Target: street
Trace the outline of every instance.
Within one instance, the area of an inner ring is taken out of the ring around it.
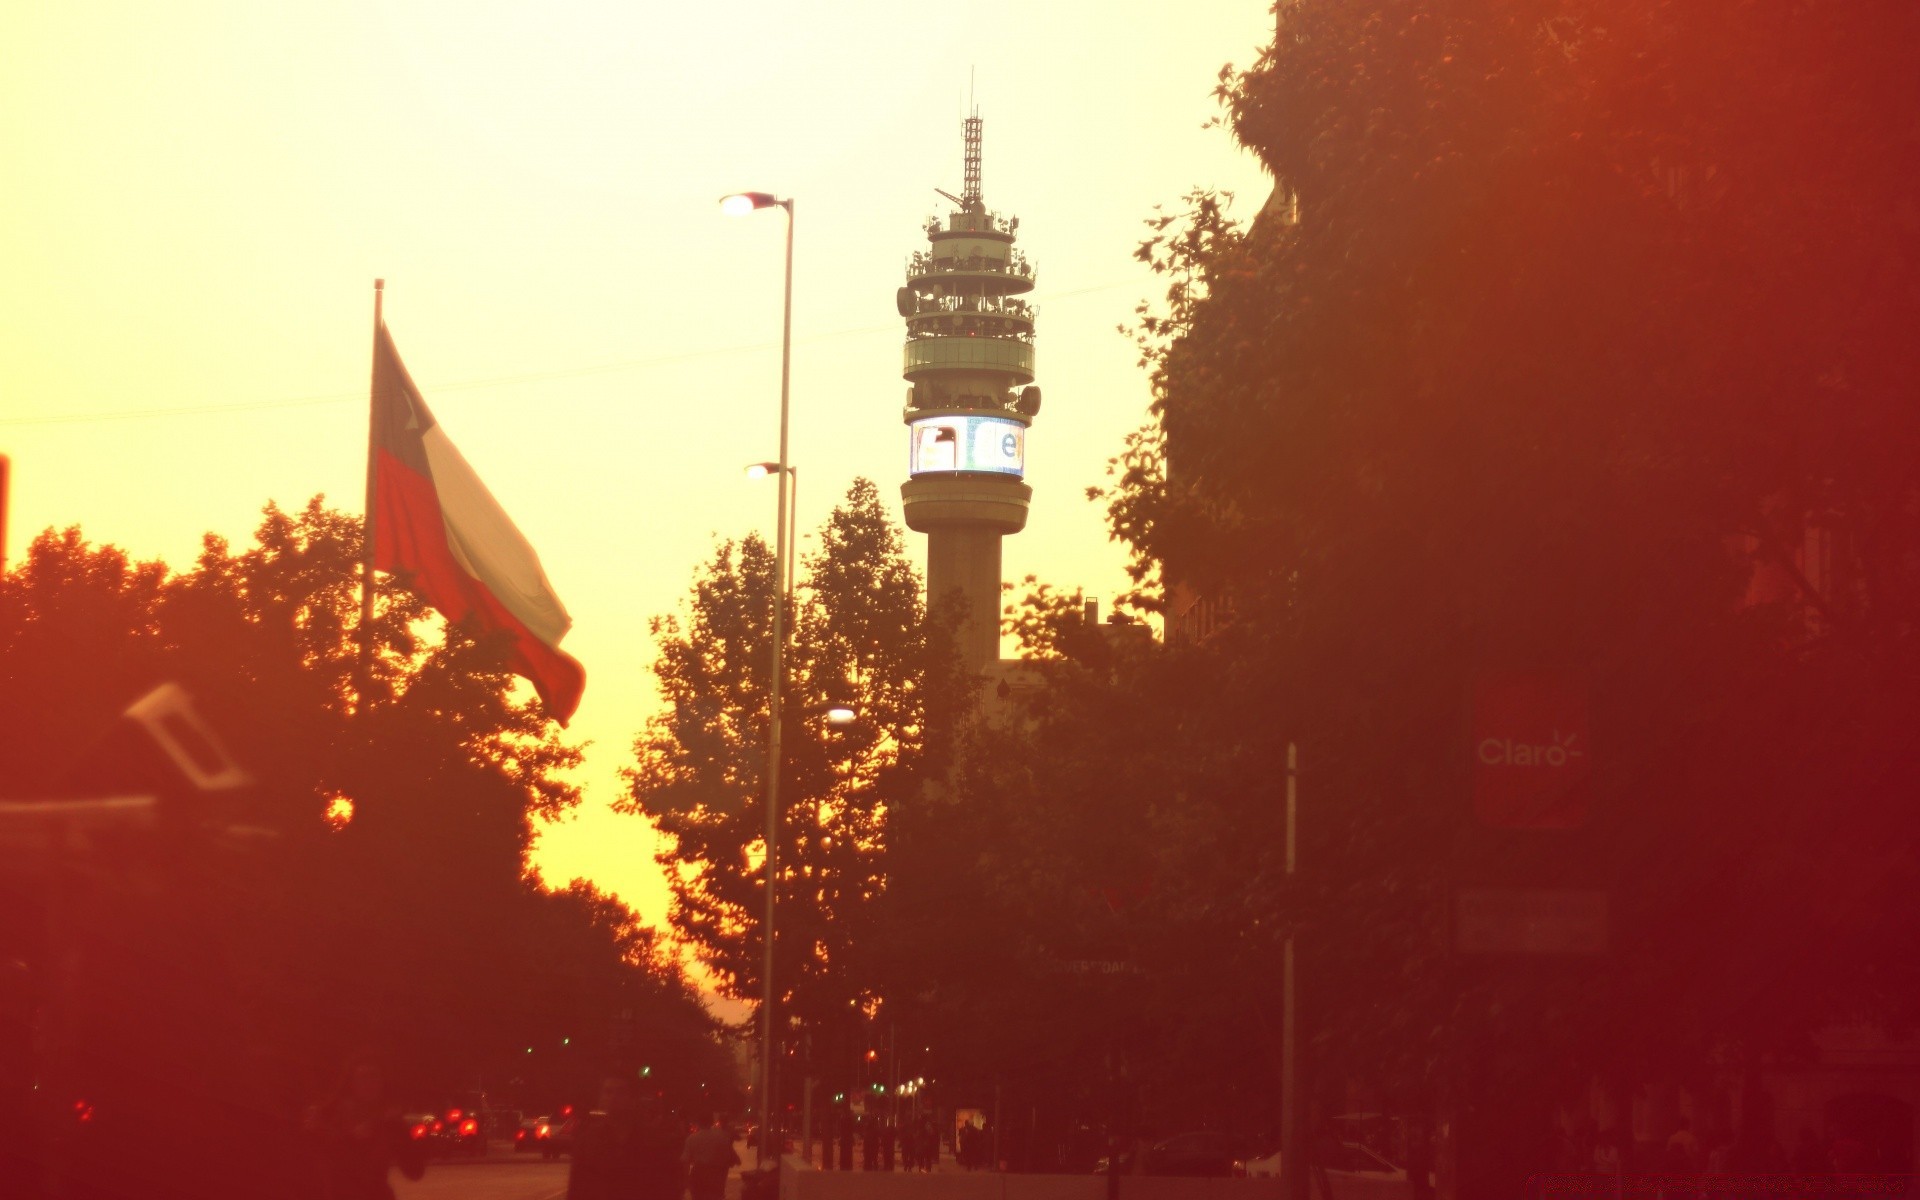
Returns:
[[[411,1182],[394,1176],[394,1188],[397,1200],[554,1200],[565,1195],[568,1166],[565,1161],[545,1162],[528,1160],[523,1162],[458,1164],[432,1164],[421,1181]]]
[[[408,1181],[395,1174],[392,1179],[397,1200],[557,1200],[566,1193],[569,1160],[546,1162],[531,1158],[502,1160],[497,1158],[479,1162],[433,1162],[421,1181]],[[737,1170],[727,1181],[726,1200],[738,1200],[739,1178]]]

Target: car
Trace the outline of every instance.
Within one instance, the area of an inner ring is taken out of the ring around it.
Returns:
[[[541,1151],[543,1142],[551,1131],[550,1116],[539,1116],[522,1120],[513,1135],[513,1149],[516,1154]]]
[[[430,1134],[429,1145],[432,1152],[448,1158],[459,1157],[476,1158],[485,1157],[488,1141],[482,1122],[483,1113],[458,1107],[450,1107],[441,1114]]]
[[[481,1118],[481,1127],[489,1140],[507,1140],[515,1137],[517,1132],[525,1123],[525,1114],[518,1110],[508,1109],[488,1109]]]
[[[1338,1142],[1329,1162],[1324,1163],[1330,1182],[1347,1184],[1343,1194],[1357,1184],[1376,1185],[1387,1188],[1405,1188],[1408,1178],[1406,1170],[1368,1147],[1356,1142]],[[1245,1162],[1245,1175],[1254,1178],[1276,1178],[1280,1175],[1281,1155],[1277,1150],[1269,1154],[1252,1158]]]
[[[572,1152],[582,1116],[576,1112],[563,1118],[548,1121],[548,1134],[542,1139],[540,1148],[543,1157],[550,1160]],[[596,1112],[586,1116],[605,1115]]]
[[[1138,1173],[1152,1176],[1175,1177],[1233,1177],[1245,1174],[1245,1161],[1256,1152],[1247,1140],[1237,1135],[1216,1131],[1197,1131],[1176,1135],[1157,1142],[1146,1148],[1139,1156]],[[1120,1155],[1118,1170],[1124,1174],[1136,1174],[1135,1155],[1127,1152]],[[1108,1160],[1103,1158],[1096,1164],[1095,1174],[1104,1174],[1108,1168]]]
[[[558,1152],[550,1152],[554,1135],[574,1116],[574,1109],[570,1104],[553,1113],[521,1120],[513,1134],[514,1153],[542,1152],[545,1157],[552,1158]]]
[[[424,1112],[403,1113],[402,1120],[407,1128],[410,1138],[416,1142],[429,1143],[438,1134],[438,1128],[442,1123],[435,1114]]]

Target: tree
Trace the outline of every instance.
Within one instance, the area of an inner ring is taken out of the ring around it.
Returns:
[[[872,483],[861,478],[830,517],[795,598],[783,699],[780,884],[775,967],[785,1013],[816,1028],[843,1023],[874,987],[876,915],[888,883],[887,854],[891,821],[940,770],[927,715],[949,695],[938,622],[931,631],[924,619],[918,577],[904,559],[901,534],[887,517]],[[764,807],[771,614],[776,591],[775,564],[763,540],[723,541],[695,579],[684,616],[657,617],[652,627],[661,651],[655,667],[666,709],[637,737],[626,808],[652,818],[669,842],[659,859],[672,870],[673,922],[731,995],[757,997],[761,985]],[[831,729],[822,716],[828,702],[854,703],[861,719],[849,729]]]
[[[355,690],[360,522],[315,501],[296,514],[267,507],[252,545],[238,551],[210,536],[194,571],[171,577],[163,566],[49,530],[0,578],[0,718],[23,739],[6,741],[8,779],[59,781],[124,705],[161,679],[181,680],[259,784],[239,808],[175,813],[160,834],[62,866],[7,865],[22,875],[32,908],[12,910],[7,942],[34,955],[43,976],[64,980],[47,1001],[50,1051],[39,1068],[60,1101],[85,1096],[99,1110],[107,1166],[144,1173],[142,1184],[214,1195],[215,1179],[146,1179],[178,1158],[135,1143],[227,1107],[287,1119],[333,1085],[343,1055],[365,1046],[384,1053],[400,1093],[416,1103],[490,1085],[498,1101],[534,1043],[544,1052],[578,1035],[572,1073],[550,1081],[573,1090],[619,1060],[611,1033],[622,1011],[644,1025],[650,1047],[684,1089],[726,1084],[712,1025],[649,931],[582,883],[551,896],[527,873],[524,856],[536,816],[553,815],[578,802],[563,773],[579,761],[503,668],[502,646],[474,641],[381,580],[372,639],[377,650],[374,692],[363,707]],[[265,829],[278,836],[236,847],[194,828],[204,814]],[[80,963],[46,975],[63,950]],[[30,930],[43,916],[57,947]]]
[[[53,785],[78,761],[90,738],[98,733],[115,697],[125,704],[158,679],[160,651],[158,611],[166,570],[160,562],[136,564],[117,548],[88,546],[77,527],[41,533],[0,585],[0,658],[5,686],[0,688],[0,724],[10,735],[0,746],[0,774],[9,795],[25,799]]]
[[[537,893],[511,936],[520,967],[534,983],[515,997],[524,1007],[519,1017],[531,1050],[524,1063],[527,1101],[554,1107],[597,1095],[600,1079],[609,1071],[644,1076],[642,1084],[678,1112],[735,1105],[734,1066],[720,1039],[718,1023],[707,1011],[664,938],[653,927],[641,925],[629,908],[580,879],[566,887]]]
[[[1283,873],[1281,778],[1269,773],[1267,711],[1220,699],[1222,656],[1193,645],[1160,647],[1138,622],[1087,623],[1080,598],[1031,579],[1007,611],[1024,660],[1009,694],[961,725],[953,782],[915,808],[909,825],[922,852],[897,862],[894,921],[924,943],[892,991],[904,1043],[926,1052],[924,1074],[938,1081],[944,1103],[997,1103],[1004,1113],[1001,1155],[1020,1170],[1086,1171],[1114,1138],[1151,1137],[1203,1125],[1235,1125],[1250,1134],[1269,1134],[1278,1041],[1275,977],[1289,896]]]
[[[1906,1022],[1920,997],[1907,957],[1913,829],[1896,815],[1917,771],[1887,720],[1914,706],[1916,496],[1907,467],[1920,443],[1913,405],[1916,217],[1897,168],[1917,147],[1899,102],[1920,41],[1913,10],[1874,2],[1836,13],[1730,4],[1306,0],[1283,8],[1276,42],[1250,71],[1222,75],[1231,128],[1275,173],[1276,195],[1249,227],[1233,224],[1212,195],[1157,221],[1140,255],[1170,277],[1167,307],[1142,317],[1143,352],[1156,389],[1155,421],[1118,460],[1111,516],[1154,600],[1171,586],[1231,605],[1234,623],[1209,646],[1218,686],[1198,698],[1226,729],[1253,712],[1271,733],[1244,746],[1275,779],[1286,740],[1303,751],[1303,855],[1315,882],[1296,902],[1224,879],[1211,910],[1306,930],[1310,1009],[1328,1070],[1507,1097],[1520,1136],[1551,1061],[1569,1078],[1629,1079],[1790,1052],[1811,1026],[1853,1012]],[[1588,830],[1571,837],[1478,829],[1467,816],[1466,698],[1477,675],[1512,668],[1579,669],[1590,679],[1598,807]],[[1604,970],[1443,969],[1445,895],[1461,882],[1548,882],[1610,888],[1614,950]],[[1536,1149],[1508,1145],[1511,1171]]]

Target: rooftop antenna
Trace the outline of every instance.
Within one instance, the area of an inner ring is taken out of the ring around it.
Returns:
[[[981,156],[982,122],[975,108],[974,114],[965,119],[965,144],[963,182],[963,206],[967,211],[974,212],[982,210],[981,181]]]

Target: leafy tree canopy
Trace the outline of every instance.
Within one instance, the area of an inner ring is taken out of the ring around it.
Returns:
[[[776,976],[795,1016],[841,1019],[874,987],[876,915],[886,887],[890,822],[939,770],[929,714],[952,700],[939,624],[924,620],[920,580],[903,556],[902,534],[887,516],[872,482],[860,479],[829,518],[792,603],[791,642],[785,657]],[[774,556],[762,540],[725,540],[697,575],[683,614],[658,617],[651,626],[661,650],[655,667],[666,708],[637,738],[626,806],[653,819],[668,841],[660,860],[673,871],[674,924],[733,995],[753,998],[760,990],[770,634],[776,584]],[[849,728],[831,728],[823,717],[829,703],[852,703],[861,719]]]
[[[43,1070],[48,1079],[164,1126],[168,1112],[203,1119],[177,1092],[188,1081],[217,1099],[283,1115],[329,1088],[342,1055],[360,1046],[384,1052],[403,1099],[424,1105],[484,1089],[500,1104],[582,1099],[601,1069],[645,1053],[689,1101],[701,1081],[723,1090],[732,1084],[707,1015],[648,927],[584,883],[548,894],[525,868],[535,822],[579,803],[567,773],[580,759],[503,668],[503,648],[448,627],[394,581],[380,580],[371,632],[376,656],[369,705],[355,712],[360,522],[315,500],[296,513],[268,505],[252,543],[240,549],[210,535],[194,568],[180,575],[86,541],[78,529],[44,532],[0,582],[1,773],[11,799],[72,786],[113,714],[161,680],[179,680],[258,784],[228,807],[196,814],[277,834],[236,848],[211,835],[121,845],[57,871],[22,860],[8,869],[28,897],[4,928],[7,944],[48,962],[41,920],[54,905],[66,910],[54,927],[82,965],[45,1003],[62,1014]],[[616,1017],[639,1038],[615,1037]]]
[[[1916,843],[1904,800],[1920,780],[1905,722],[1919,704],[1920,526],[1911,464],[1920,453],[1915,267],[1920,217],[1904,179],[1920,138],[1903,99],[1920,53],[1920,13],[1894,2],[1834,8],[1571,0],[1300,0],[1280,7],[1277,39],[1248,71],[1223,71],[1219,90],[1233,134],[1274,172],[1275,193],[1248,225],[1210,192],[1153,221],[1139,255],[1169,280],[1165,305],[1143,307],[1137,334],[1155,391],[1154,420],[1121,451],[1106,501],[1148,605],[1179,633],[1199,597],[1227,619],[1206,639],[1129,658],[1043,590],[1013,613],[1046,686],[976,763],[956,844],[992,873],[998,947],[1013,971],[1098,930],[1139,959],[1142,976],[1118,981],[1108,1010],[1153,1031],[1134,1065],[1164,1089],[1219,1028],[1261,1046],[1278,1018],[1278,937],[1300,933],[1307,1021],[1326,1075],[1375,1083],[1410,1105],[1443,1080],[1546,1113],[1541,1079],[1626,1081],[1796,1053],[1821,1022],[1863,1015],[1897,1026],[1920,1014],[1912,959]],[[1589,683],[1595,808],[1586,828],[1570,834],[1485,829],[1471,817],[1470,700],[1476,679],[1514,669],[1576,673]],[[1450,953],[1449,899],[1470,885],[1595,888],[1609,893],[1612,949],[1599,963],[1503,967]],[[1287,743],[1301,752],[1299,877],[1289,886],[1278,863]],[[1081,1027],[1065,986],[1044,985],[1036,1048]]]

